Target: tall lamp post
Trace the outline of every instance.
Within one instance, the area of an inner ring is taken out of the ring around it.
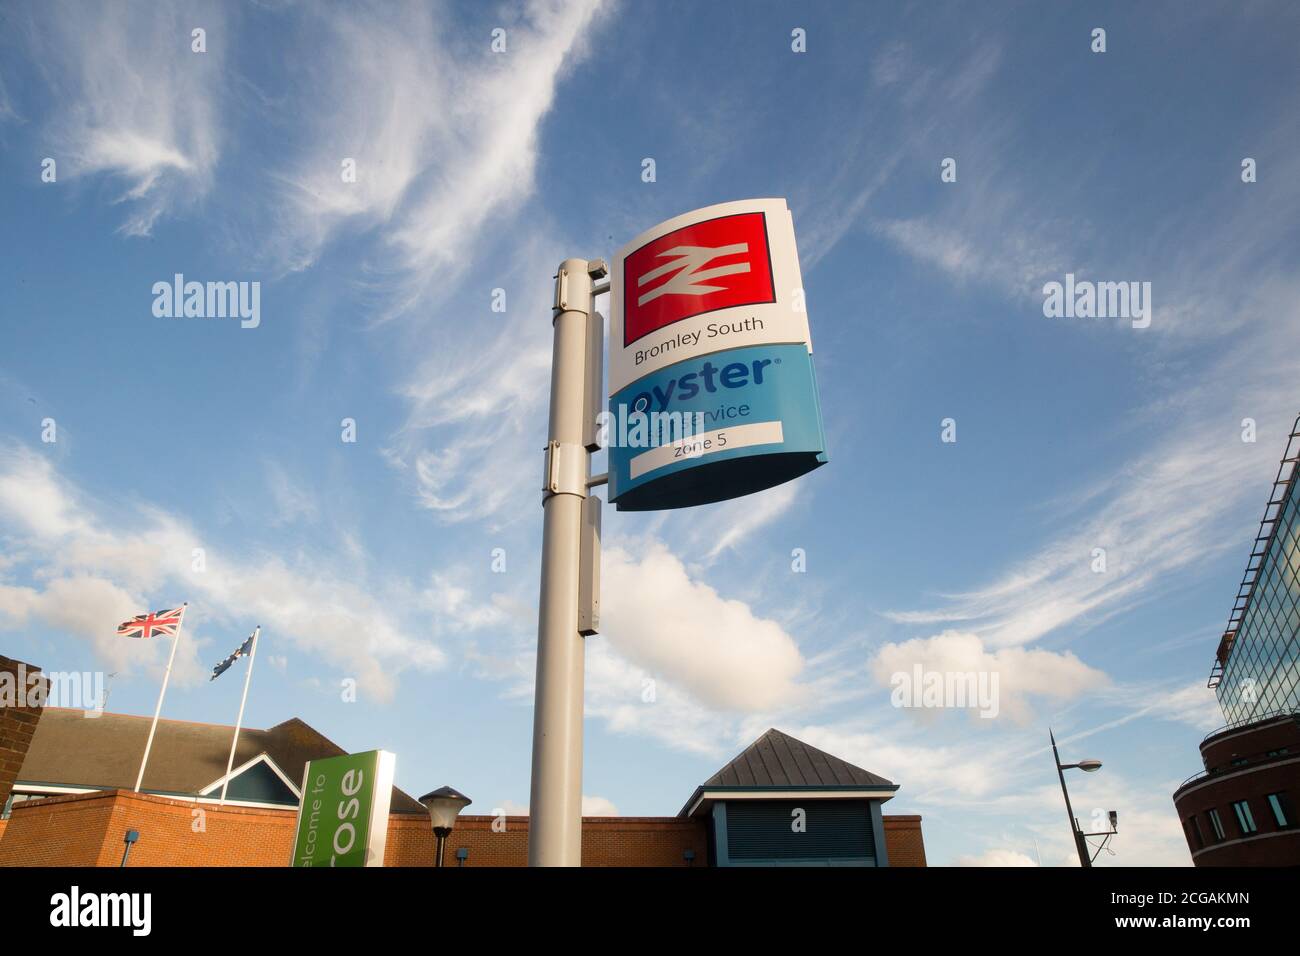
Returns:
[[[429,813],[432,827],[436,840],[436,867],[443,867],[446,840],[453,828],[456,818],[463,809],[472,803],[471,799],[448,786],[444,786],[419,798],[419,802],[424,805]]]
[[[1117,811],[1109,811],[1110,830],[1094,833],[1084,833],[1074,816],[1063,772],[1066,769],[1079,769],[1085,772],[1094,772],[1102,768],[1101,760],[1087,759],[1076,763],[1066,764],[1061,763],[1054,735],[1049,727],[1049,736],[1067,811],[1067,815],[1081,867],[1092,868],[1092,857],[1088,854],[1087,836],[1104,836],[1102,843],[1098,848],[1098,853],[1104,848],[1109,838],[1117,833]]]

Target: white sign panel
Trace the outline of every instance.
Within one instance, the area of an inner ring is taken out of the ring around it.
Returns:
[[[714,205],[676,217],[645,231],[622,249],[613,261],[609,383],[611,396],[643,376],[670,365],[727,349],[773,344],[802,344],[812,351],[791,215],[783,199],[755,199]]]

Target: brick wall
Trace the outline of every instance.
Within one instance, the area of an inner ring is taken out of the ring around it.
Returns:
[[[687,849],[695,850],[694,866],[707,866],[707,832],[703,821],[656,818],[619,818],[585,819],[583,829],[582,862],[584,866],[626,866],[633,860],[637,866],[687,866],[684,854]]]
[[[583,819],[582,866],[686,866],[685,850],[695,850],[694,866],[705,866],[707,860],[705,827],[702,822],[672,818],[597,817]],[[504,817],[494,832],[492,816],[462,815],[448,840],[445,855],[445,866],[457,865],[456,851],[463,847],[470,851],[465,866],[526,866],[529,818],[521,816]],[[435,843],[427,818],[394,815],[390,820],[385,863],[390,866],[428,866],[433,860]]]
[[[275,866],[287,863],[296,815],[293,811],[207,806],[120,790],[31,800],[15,806],[0,846],[0,866],[117,866],[120,862],[127,830],[137,830],[141,836],[130,852],[131,864],[163,866]]]
[[[0,865],[94,866],[99,859],[112,809],[112,800],[107,798],[93,800],[71,797],[62,797],[48,800],[28,801],[15,806],[0,845]]]
[[[140,838],[131,851],[130,863],[143,866],[287,866],[296,816],[295,811],[231,807],[220,808],[120,790],[41,799],[16,806],[0,844],[0,866],[118,866],[126,831],[139,830]],[[686,866],[685,850],[695,850],[695,866],[707,866],[706,831],[701,821],[666,818],[584,818],[583,866]],[[493,816],[462,816],[447,843],[445,864],[456,866],[456,849],[468,848],[467,866],[526,866],[527,859],[528,817],[504,817],[504,829],[492,830]],[[386,850],[387,866],[430,866],[434,858],[434,839],[426,816],[395,814],[390,816]],[[920,817],[885,817],[886,840],[893,866],[925,866],[920,830]]]
[[[22,765],[41,714],[48,689],[48,681],[37,666],[0,656],[0,808],[7,801]],[[22,702],[29,706],[16,706],[19,701],[18,694],[22,695]],[[40,706],[30,706],[33,701],[40,701]]]
[[[886,846],[890,867],[923,867],[927,866],[921,826],[921,815],[884,815],[883,820]]]

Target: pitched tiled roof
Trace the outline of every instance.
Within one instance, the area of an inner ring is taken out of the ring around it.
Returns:
[[[703,784],[704,788],[727,787],[765,787],[782,788],[805,787],[893,787],[893,783],[887,779],[811,746],[776,729],[770,729]]]
[[[102,789],[133,789],[152,717],[107,713],[91,718],[81,709],[47,707],[43,712],[18,777],[20,781]],[[224,776],[234,726],[160,719],[141,789],[161,793],[192,794]],[[236,767],[264,752],[297,787],[309,760],[341,755],[347,752],[296,717],[266,729],[242,728],[234,761]],[[391,812],[424,814],[424,807],[402,791],[394,787]]]

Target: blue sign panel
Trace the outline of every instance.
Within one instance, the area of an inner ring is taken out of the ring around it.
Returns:
[[[826,462],[824,434],[811,356],[806,343],[752,346],[713,352],[660,368],[612,395],[605,443],[609,450],[609,498],[619,510],[634,511],[680,508],[719,501],[759,491],[803,475]]]

